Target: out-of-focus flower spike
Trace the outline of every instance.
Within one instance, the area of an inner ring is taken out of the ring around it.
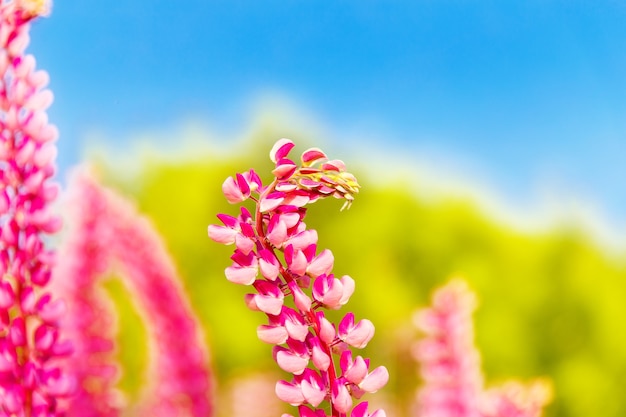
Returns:
[[[118,417],[120,401],[114,389],[117,375],[113,356],[114,336],[111,326],[114,321],[109,314],[109,307],[96,285],[114,258],[127,285],[146,321],[151,352],[148,367],[150,385],[146,389],[146,395],[135,408],[138,415],[160,415],[161,410],[168,410],[169,415],[184,415],[192,417],[209,417],[214,414],[210,393],[211,383],[206,350],[203,345],[199,327],[185,298],[174,267],[163,244],[149,222],[137,214],[133,206],[118,196],[100,186],[86,174],[80,173],[73,177],[69,187],[69,205],[74,223],[65,245],[59,266],[55,271],[55,292],[67,294],[68,314],[62,325],[76,341],[76,352],[66,358],[64,363],[72,372],[78,384],[77,395],[70,399],[68,417]],[[49,390],[64,390],[69,383],[52,371],[45,378]],[[58,353],[67,352],[66,344],[55,337],[49,350]],[[51,338],[47,329],[37,331],[41,347],[47,346]],[[237,255],[236,259],[242,262],[246,255]],[[47,303],[40,308],[53,305]]]

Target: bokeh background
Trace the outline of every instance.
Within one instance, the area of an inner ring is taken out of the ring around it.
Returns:
[[[252,387],[277,378],[269,347],[256,340],[255,329],[263,317],[246,310],[241,299],[246,289],[229,284],[222,275],[231,251],[208,240],[205,229],[218,212],[234,213],[219,193],[225,176],[254,167],[263,175],[272,169],[266,154],[279,137],[291,137],[300,147],[317,146],[346,162],[364,187],[350,211],[339,213],[340,202],[326,201],[312,206],[307,223],[319,231],[321,245],[334,251],[337,273],[354,276],[358,287],[349,307],[377,324],[377,335],[366,351],[375,364],[385,364],[393,375],[389,387],[374,396],[387,403],[395,416],[405,416],[419,381],[409,350],[417,335],[411,324],[411,312],[427,303],[431,290],[453,276],[464,276],[481,299],[476,316],[476,335],[488,383],[545,376],[553,380],[554,399],[547,416],[624,416],[626,412],[626,158],[626,4],[616,1],[340,1],[190,1],[138,0],[123,2],[58,0],[50,18],[35,22],[30,50],[50,73],[56,101],[48,114],[60,129],[59,180],[76,164],[91,160],[107,183],[132,198],[157,227],[171,251],[210,346],[222,415],[234,415],[231,402],[248,396],[238,391],[245,380]],[[144,359],[142,324],[118,281],[112,280],[107,287],[120,307],[120,357],[126,369],[120,386],[131,398],[141,390]]]

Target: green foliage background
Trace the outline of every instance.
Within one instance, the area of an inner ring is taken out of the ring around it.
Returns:
[[[524,380],[545,376],[553,380],[554,400],[545,415],[565,417],[626,416],[626,399],[623,384],[626,379],[626,256],[608,257],[572,224],[541,234],[524,234],[490,219],[471,201],[452,197],[434,202],[418,198],[411,175],[394,178],[382,187],[375,182],[376,172],[368,171],[368,161],[351,159],[350,154],[330,156],[342,158],[361,182],[362,190],[350,211],[339,212],[340,201],[323,201],[310,206],[306,224],[318,230],[321,248],[330,248],[335,256],[335,274],[349,274],[357,281],[357,289],[347,307],[359,317],[367,317],[375,323],[378,332],[365,352],[375,365],[385,364],[391,372],[391,382],[380,394],[395,402],[397,415],[406,414],[420,380],[409,350],[418,335],[411,323],[412,312],[426,304],[432,289],[454,276],[463,276],[479,296],[480,304],[475,316],[476,334],[488,386],[512,377]],[[256,339],[256,326],[264,322],[263,315],[246,310],[242,300],[247,289],[227,282],[222,272],[230,263],[231,249],[208,240],[206,225],[217,222],[216,213],[235,214],[238,208],[228,205],[221,194],[221,184],[226,177],[253,167],[266,179],[273,166],[267,156],[273,142],[286,133],[263,128],[247,140],[234,144],[232,154],[202,152],[188,158],[169,158],[157,153],[137,157],[132,177],[106,156],[95,161],[106,182],[136,200],[142,213],[151,218],[172,253],[193,306],[203,325],[219,387],[226,386],[235,375],[252,370],[275,370],[270,348]],[[143,333],[121,286],[113,284],[108,287],[120,307],[121,357],[127,372],[120,386],[132,396],[138,392],[141,381],[137,377],[146,359],[139,339]],[[291,136],[298,144],[294,156],[312,144],[293,131]]]

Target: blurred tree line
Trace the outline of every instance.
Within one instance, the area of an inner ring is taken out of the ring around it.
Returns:
[[[475,316],[476,344],[481,352],[487,385],[511,378],[526,380],[544,376],[553,380],[554,398],[545,415],[563,417],[626,416],[626,398],[623,386],[626,376],[626,254],[619,259],[604,254],[575,225],[561,226],[540,234],[522,233],[492,220],[472,202],[452,196],[433,202],[418,198],[413,177],[399,176],[384,186],[373,180],[378,173],[368,171],[367,161],[351,160],[349,155],[334,155],[331,149],[324,149],[332,157],[341,157],[363,186],[350,211],[339,212],[342,203],[331,198],[311,205],[305,222],[319,233],[320,248],[330,248],[335,256],[335,275],[349,274],[357,281],[356,292],[343,312],[353,310],[357,317],[372,319],[378,332],[363,355],[371,357],[373,365],[387,365],[391,375],[390,384],[377,395],[395,404],[398,417],[408,410],[420,380],[409,350],[418,335],[411,322],[412,312],[428,303],[431,290],[456,275],[466,279],[481,301]],[[207,225],[218,222],[216,213],[237,214],[237,209],[226,202],[221,193],[221,184],[227,176],[253,168],[266,180],[273,166],[267,155],[274,141],[286,133],[262,128],[246,140],[232,145],[232,152],[199,152],[189,158],[169,158],[163,154],[137,155],[132,176],[106,156],[98,159],[95,164],[105,182],[137,202],[140,211],[151,218],[170,250],[196,312],[204,326],[218,385],[224,387],[233,378],[248,371],[276,371],[269,347],[256,339],[256,326],[265,322],[263,315],[249,311],[242,301],[247,289],[227,282],[222,271],[230,264],[231,249],[208,240]],[[121,286],[112,281],[108,286],[120,309],[120,357],[127,371],[120,385],[132,396],[141,383],[143,328]],[[298,144],[293,156],[316,144],[294,131],[289,137]]]

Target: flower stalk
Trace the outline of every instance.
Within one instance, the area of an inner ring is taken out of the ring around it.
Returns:
[[[318,251],[316,230],[307,228],[303,221],[307,212],[306,205],[330,196],[345,200],[342,209],[349,208],[359,190],[358,182],[341,161],[331,160],[318,148],[307,149],[302,155],[300,166],[287,157],[296,144],[287,139],[281,139],[271,149],[270,158],[275,164],[270,185],[263,185],[259,175],[253,170],[230,177],[223,183],[222,190],[228,202],[236,205],[250,199],[255,203],[254,214],[242,206],[238,217],[217,214],[223,225],[209,225],[208,236],[218,243],[235,245],[231,266],[225,269],[226,278],[233,283],[249,286],[256,291],[245,296],[247,308],[266,314],[268,322],[257,329],[259,339],[274,346],[273,356],[279,367],[293,376],[291,381],[278,381],[275,394],[282,400],[297,407],[300,417],[385,417],[385,412],[379,409],[370,415],[366,401],[353,406],[354,399],[359,400],[366,392],[374,393],[386,384],[389,376],[386,368],[382,365],[370,371],[369,359],[353,355],[352,348],[364,348],[374,335],[374,326],[367,318],[357,321],[353,313],[347,313],[337,326],[326,319],[325,310],[337,310],[347,303],[355,288],[355,281],[347,275],[337,279],[332,272],[334,257],[329,249]]]

